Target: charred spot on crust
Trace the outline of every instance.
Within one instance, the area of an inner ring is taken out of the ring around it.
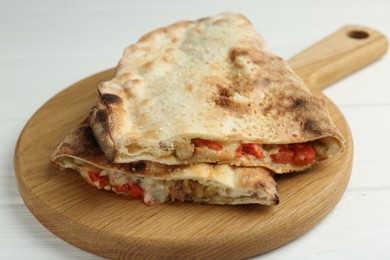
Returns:
[[[99,146],[96,140],[92,130],[90,127],[87,127],[84,132],[85,137],[84,137],[87,142],[86,141],[86,146],[87,146],[91,148],[98,148]],[[88,150],[90,150],[89,148]]]
[[[280,200],[277,194],[275,194],[273,202],[274,202],[274,205],[278,205],[280,201]]]
[[[229,97],[233,96],[234,92],[232,89],[224,87],[220,85],[217,85],[218,91],[219,96],[224,97]]]
[[[113,164],[119,168],[117,169],[124,169],[129,172],[134,172],[138,174],[147,173],[147,172],[149,169],[148,164],[143,161],[138,161],[140,162],[128,163],[119,163]]]
[[[222,108],[227,109],[234,112],[235,113],[249,113],[252,109],[250,105],[247,104],[249,103],[238,102],[233,99],[235,93],[241,94],[239,90],[239,86],[237,84],[237,87],[232,87],[234,86],[234,82],[232,82],[232,86],[229,87],[223,86],[219,84],[216,85],[218,92],[215,94],[214,101],[216,105]]]
[[[120,104],[122,103],[122,99],[118,96],[113,94],[104,94],[102,95],[101,95],[100,99],[105,105]]]
[[[305,99],[301,98],[297,98],[292,101],[292,109],[302,109],[306,107],[307,105],[307,101]]]
[[[85,127],[85,129],[81,129],[80,131],[84,134],[84,139],[90,142],[91,141],[95,141],[94,135],[91,128],[89,127]]]
[[[106,121],[108,116],[106,111],[104,110],[98,110],[96,113],[96,120],[99,122],[104,122]]]
[[[131,168],[133,171],[140,172],[145,170],[146,168],[146,163],[144,161],[140,161],[138,162],[137,162],[133,164],[132,164]]]
[[[229,54],[229,57],[231,62],[235,62],[236,58],[239,56],[245,56],[249,55],[249,54],[248,50],[242,49],[232,49]]]
[[[303,131],[316,135],[320,135],[322,133],[320,129],[319,129],[315,120],[311,119],[306,119],[303,123]]]
[[[228,97],[220,96],[221,97],[217,97],[215,100],[216,105],[227,108],[227,107],[231,107],[233,102]]]
[[[264,78],[263,81],[263,86],[265,86],[265,87],[270,85],[271,81],[269,78]]]
[[[246,103],[242,103],[236,102],[230,97],[222,96],[217,96],[214,100],[215,104],[220,107],[227,110],[233,115],[238,117],[242,116],[243,113],[249,113],[253,110],[251,106]]]
[[[98,157],[100,155],[101,151],[99,146],[90,127],[83,127],[78,129],[79,133],[75,134],[77,142],[74,143],[72,142],[69,147],[71,151],[72,151],[77,155],[81,157],[85,157],[94,156]]]

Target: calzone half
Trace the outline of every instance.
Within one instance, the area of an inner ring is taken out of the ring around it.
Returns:
[[[98,145],[88,124],[84,122],[68,134],[52,155],[52,162],[62,169],[72,169],[78,172],[88,183],[97,188],[141,199],[148,205],[152,205],[169,201],[192,201],[210,204],[252,204],[275,205],[279,202],[276,183],[271,173],[266,169],[259,167],[235,167],[228,165],[221,165],[202,163],[194,165],[169,166],[153,162],[141,161],[130,163],[115,164],[108,161]]]
[[[239,14],[225,13],[193,21],[183,21],[151,32],[145,35],[136,43],[126,49],[116,69],[116,76],[111,80],[100,84],[98,88],[99,102],[92,110],[90,125],[101,147],[109,159],[117,163],[127,163],[146,160],[172,165],[207,162],[212,163],[224,163],[241,166],[261,166],[269,168],[278,173],[304,170],[316,163],[331,157],[342,149],[344,144],[343,138],[331,120],[324,101],[312,95],[301,79],[297,76],[283,59],[271,53],[262,38],[255,30],[247,18]]]

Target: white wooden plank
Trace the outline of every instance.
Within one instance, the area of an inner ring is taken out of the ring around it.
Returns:
[[[390,193],[387,191],[379,191],[366,193],[352,192],[347,192],[333,211],[316,227],[300,238],[278,249],[258,257],[258,259],[332,259],[371,259],[373,256],[376,259],[388,259],[388,244],[390,233],[388,221],[390,218]]]
[[[273,1],[214,1],[202,0],[190,2],[178,0],[168,1],[153,0],[149,1],[91,1],[45,1],[1,0],[0,5],[0,70],[2,101],[0,105],[0,173],[0,229],[1,259],[98,259],[98,257],[73,247],[47,231],[28,211],[19,195],[13,171],[13,154],[18,135],[30,116],[47,100],[59,91],[78,80],[107,68],[115,66],[124,48],[149,30],[183,19],[193,19],[225,11],[244,12],[263,35],[273,51],[286,58],[290,57],[311,44],[346,24],[359,24],[371,26],[390,36],[389,18],[390,2],[385,0],[371,0],[341,1],[337,0],[319,1],[300,0],[294,1],[277,0]],[[390,235],[390,179],[387,168],[388,149],[390,140],[387,136],[390,126],[388,120],[390,113],[389,99],[390,93],[389,58],[388,54],[382,60],[335,84],[324,92],[342,109],[351,127],[355,145],[355,155],[353,173],[346,194],[330,215],[315,228],[304,236],[289,244],[257,258],[266,259],[368,259],[374,256],[378,259],[388,259],[388,239]]]
[[[388,159],[389,154],[388,149],[390,146],[390,139],[387,135],[390,131],[390,125],[387,121],[390,114],[390,105],[372,106],[352,106],[342,107],[342,110],[352,130],[354,142],[354,157],[353,170],[350,182],[349,188],[353,190],[375,189],[386,190],[390,191],[390,175],[388,172]]]

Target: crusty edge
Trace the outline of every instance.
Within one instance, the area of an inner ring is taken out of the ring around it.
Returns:
[[[89,119],[89,124],[92,130],[93,134],[97,137],[96,139],[101,149],[102,149],[106,156],[110,161],[114,161],[118,154],[117,146],[113,140],[109,122],[110,113],[104,112],[108,110],[108,108],[103,106],[100,102],[91,109]]]

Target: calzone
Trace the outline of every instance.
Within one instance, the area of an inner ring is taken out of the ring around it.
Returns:
[[[143,200],[147,206],[172,201],[191,201],[209,204],[253,204],[276,205],[279,201],[276,182],[269,170],[259,167],[236,167],[228,165],[203,163],[192,165],[182,165],[178,166],[168,165],[147,161],[141,161],[129,163],[112,163],[107,159],[97,143],[93,134],[87,122],[83,122],[70,133],[64,139],[54,152],[51,158],[52,162],[61,169],[71,169],[78,172],[92,186],[102,190],[112,191],[118,194],[125,195]]]
[[[193,21],[182,21],[146,34],[137,42],[126,49],[117,67],[114,78],[98,86],[99,102],[91,111],[90,126],[107,158],[116,163],[128,163],[146,160],[171,165],[199,163],[219,163],[240,166],[262,166],[279,173],[303,170],[340,152],[344,145],[344,139],[331,120],[324,100],[315,97],[284,60],[270,52],[261,36],[256,31],[248,19],[242,15],[233,13],[225,13]]]

